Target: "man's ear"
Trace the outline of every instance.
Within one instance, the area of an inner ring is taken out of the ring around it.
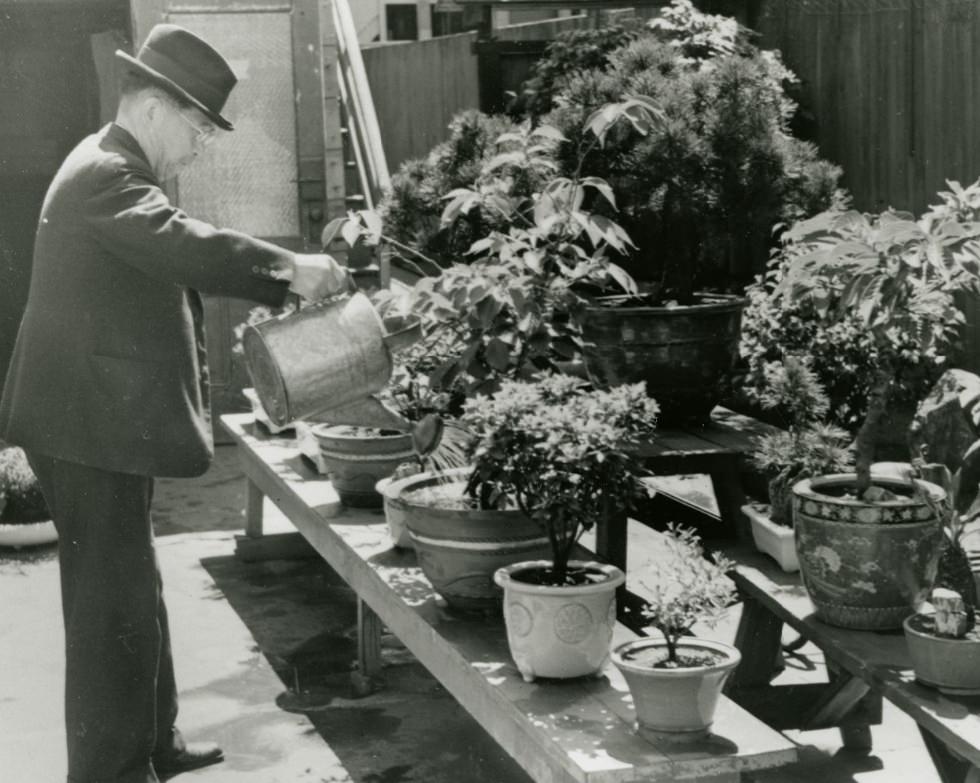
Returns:
[[[140,113],[149,126],[153,126],[160,122],[165,111],[164,102],[158,95],[149,92],[140,103]]]

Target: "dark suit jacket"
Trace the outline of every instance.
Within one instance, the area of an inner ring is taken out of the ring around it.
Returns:
[[[202,308],[199,292],[248,299],[275,306],[283,304],[289,284],[273,277],[291,264],[291,253],[277,246],[192,219],[169,202],[134,137],[113,123],[78,144],[63,163],[46,194],[37,234],[29,296],[0,405],[0,437],[34,452],[107,470],[156,476],[189,476],[204,473],[213,454]]]

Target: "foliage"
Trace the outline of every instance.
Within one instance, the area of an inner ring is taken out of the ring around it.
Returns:
[[[853,211],[829,211],[797,224],[785,233],[782,255],[786,270],[770,295],[777,301],[808,299],[825,324],[837,324],[854,319],[867,331],[878,353],[866,416],[856,437],[858,492],[863,497],[871,485],[870,466],[874,457],[874,437],[890,403],[898,368],[892,357],[900,355],[903,344],[911,337],[926,360],[939,362],[964,319],[953,297],[959,293],[980,292],[980,221],[961,219],[960,206],[980,192],[980,181],[965,191],[958,183],[950,183],[953,192],[940,194],[943,202],[916,219],[910,214],[889,210],[878,215],[866,215]]]
[[[506,118],[486,115],[470,109],[455,116],[449,126],[449,138],[434,148],[426,158],[406,162],[392,178],[392,185],[379,207],[386,233],[403,244],[411,246],[441,265],[448,265],[461,259],[472,243],[501,224],[495,213],[485,214],[479,209],[468,212],[464,218],[449,225],[443,225],[440,219],[444,206],[443,197],[457,188],[474,186],[485,163],[497,152],[496,139],[513,126]],[[528,194],[535,183],[530,181],[514,181],[514,188]]]
[[[528,121],[497,140],[498,153],[483,164],[477,188],[457,188],[447,195],[442,221],[448,225],[474,211],[498,216],[507,229],[491,231],[469,248],[470,264],[454,264],[433,275],[425,275],[412,287],[410,311],[421,317],[426,334],[439,336],[443,360],[429,375],[431,388],[438,391],[460,382],[465,393],[493,392],[503,379],[527,379],[577,357],[581,348],[580,319],[585,301],[578,288],[585,285],[636,290],[633,281],[608,258],[609,251],[623,252],[632,242],[627,234],[614,220],[587,207],[594,196],[614,211],[615,197],[607,182],[595,177],[556,175],[553,149],[568,142],[551,126],[533,127]],[[616,124],[625,124],[647,133],[658,119],[658,107],[643,99],[627,99],[603,105],[587,119],[582,154],[603,143]],[[340,233],[348,243],[388,244],[425,262],[420,273],[437,267],[432,260],[390,236],[375,213],[357,211],[330,223],[324,230],[324,244]],[[520,184],[530,175],[543,184],[529,195]]]
[[[766,473],[780,487],[787,488],[796,480],[846,470],[852,461],[847,447],[849,434],[841,428],[824,422],[829,410],[829,400],[807,360],[797,356],[788,356],[782,363],[770,363],[765,370],[766,386],[761,396],[761,403],[765,409],[775,411],[786,424],[787,429],[758,437],[751,459],[755,466]],[[772,504],[771,519],[780,524],[791,524],[791,518],[775,497],[769,497]]]
[[[570,555],[581,534],[612,515],[626,512],[644,488],[637,476],[639,468],[628,450],[640,439],[653,435],[659,406],[646,396],[643,384],[621,386],[608,391],[588,389],[580,379],[552,374],[533,382],[506,381],[493,397],[478,396],[466,402],[462,421],[478,438],[467,491],[485,507],[498,507],[511,498],[524,513],[545,528],[552,546],[554,583],[566,584]]]
[[[702,622],[710,626],[720,620],[726,607],[734,601],[736,594],[735,586],[726,575],[735,565],[721,554],[714,554],[711,560],[706,558],[700,540],[694,531],[671,523],[664,535],[665,556],[656,558],[650,566],[650,572],[641,578],[647,603],[640,613],[664,635],[668,649],[668,661],[677,663],[676,647],[681,637],[687,634],[695,623]]]
[[[689,19],[684,25],[664,23],[610,54],[608,69],[580,73],[567,82],[556,98],[557,108],[546,118],[573,142],[557,153],[562,172],[580,165],[568,156],[580,136],[584,118],[601,105],[624,95],[644,96],[661,106],[665,120],[644,137],[621,125],[602,148],[594,149],[581,165],[581,172],[608,180],[617,196],[623,225],[638,246],[622,263],[634,278],[645,282],[655,298],[689,303],[697,289],[727,290],[749,282],[745,277],[764,263],[774,227],[835,205],[843,198],[836,188],[840,170],[819,159],[814,147],[791,136],[788,122],[795,108],[783,86],[792,78],[775,53],[763,51],[725,32],[730,23],[712,23],[710,35],[701,34],[701,14],[676,1],[673,8]]]
[[[0,440],[0,522],[11,524],[25,524],[48,520],[50,516],[37,479],[27,460],[25,453],[20,447],[6,445]]]
[[[640,35],[642,28],[640,19],[632,18],[599,28],[570,31],[558,34],[548,45],[543,55],[533,66],[529,79],[523,84],[519,93],[508,107],[508,113],[517,118],[537,118],[549,112],[554,106],[555,92],[565,81],[581,71],[589,69],[602,69],[607,66],[609,54]]]
[[[830,401],[828,422],[844,428],[853,435],[865,417],[871,386],[876,376],[882,346],[878,346],[858,318],[843,318],[829,323],[809,298],[774,298],[770,293],[781,281],[785,271],[782,255],[777,252],[770,261],[768,271],[746,289],[747,306],[743,312],[740,353],[745,366],[739,390],[750,405],[761,407],[761,397],[767,386],[766,367],[791,355],[805,355]],[[936,363],[922,354],[917,341],[907,335],[902,339],[895,339],[895,351],[888,350],[886,358],[896,369],[891,398],[894,405],[911,406],[930,389],[941,372]]]

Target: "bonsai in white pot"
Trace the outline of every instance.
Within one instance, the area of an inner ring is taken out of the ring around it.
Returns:
[[[672,738],[700,738],[707,733],[712,723],[718,697],[727,678],[740,661],[740,651],[728,645],[688,635],[695,622],[713,626],[736,597],[736,588],[726,574],[733,567],[731,562],[717,553],[712,560],[706,558],[699,539],[692,530],[671,525],[664,536],[665,550],[643,582],[647,604],[640,612],[661,635],[637,639],[617,646],[612,653],[612,661],[622,673],[632,693],[639,733],[657,739],[666,735]]]
[[[794,543],[791,487],[801,478],[845,472],[854,461],[848,446],[849,434],[841,428],[825,422],[829,407],[829,399],[806,359],[799,356],[788,356],[781,362],[772,362],[764,369],[765,385],[759,397],[761,405],[785,423],[786,429],[758,437],[751,462],[768,477],[769,514],[751,504],[743,508],[750,521],[754,541],[758,549],[774,558],[784,571],[799,571],[799,566]]]
[[[28,462],[23,449],[0,442],[0,546],[21,547],[51,543],[57,540],[57,533],[41,491],[39,483]]]
[[[497,569],[494,581],[504,589],[504,611],[511,654],[522,676],[529,681],[537,677],[574,677],[597,673],[607,661],[616,614],[615,591],[626,580],[623,572],[614,566],[572,559],[581,533],[630,508],[634,499],[646,490],[637,477],[640,470],[628,449],[640,439],[652,436],[657,422],[658,405],[646,396],[643,383],[594,391],[578,378],[548,374],[533,382],[505,381],[493,398],[478,397],[466,403],[462,420],[479,438],[467,490],[484,508],[515,506],[547,533],[552,559],[522,562]]]

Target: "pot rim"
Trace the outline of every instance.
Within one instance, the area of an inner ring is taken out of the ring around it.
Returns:
[[[957,638],[941,636],[921,631],[910,626],[911,621],[918,617],[932,617],[936,613],[933,611],[915,612],[909,615],[903,622],[903,630],[905,634],[922,640],[927,640],[931,643],[945,645],[952,645],[965,644],[976,645],[980,644],[980,640],[976,639]]]
[[[855,484],[857,477],[856,472],[848,472],[823,475],[799,480],[791,486],[793,495],[802,498],[852,507],[865,507],[870,506],[890,508],[900,508],[923,503],[915,497],[911,498],[911,503],[907,500],[892,500],[868,502],[855,498],[846,498],[825,494],[815,489],[813,485],[835,486]],[[947,498],[947,493],[940,485],[921,479],[913,479],[914,483],[926,491],[934,501],[941,502]],[[886,487],[912,487],[913,482],[892,476],[878,474],[872,476],[873,484]]]
[[[589,561],[571,560],[568,564],[570,568],[589,568],[603,573],[606,577],[603,581],[578,585],[537,585],[520,582],[512,578],[512,574],[517,571],[539,568],[552,568],[553,560],[539,559],[517,562],[497,569],[494,573],[494,582],[500,587],[526,593],[567,596],[576,594],[593,592],[597,590],[614,589],[625,583],[625,572],[612,564]]]
[[[663,669],[640,665],[624,659],[624,655],[627,651],[652,647],[666,647],[666,641],[659,637],[645,637],[631,640],[617,645],[611,652],[611,659],[616,666],[622,669],[641,674],[666,677],[713,673],[737,666],[741,660],[741,652],[735,647],[725,643],[691,636],[682,638],[678,643],[679,647],[706,649],[723,654],[726,658],[710,666],[682,667],[670,669]]]
[[[368,435],[356,435],[331,432],[331,430],[357,428],[378,430],[391,428],[359,427],[359,425],[317,423],[310,429],[318,441],[322,438],[327,438],[338,441],[393,440],[401,438],[411,441],[411,434],[407,432],[395,432],[389,435],[378,434]]]
[[[599,312],[632,315],[636,314],[655,315],[686,314],[692,311],[707,312],[721,312],[744,309],[748,302],[747,297],[731,294],[701,294],[707,301],[691,305],[660,306],[642,305],[612,308],[597,304],[590,305],[586,307],[587,312]],[[595,298],[595,302],[600,303],[633,298],[627,295],[610,295]]]

